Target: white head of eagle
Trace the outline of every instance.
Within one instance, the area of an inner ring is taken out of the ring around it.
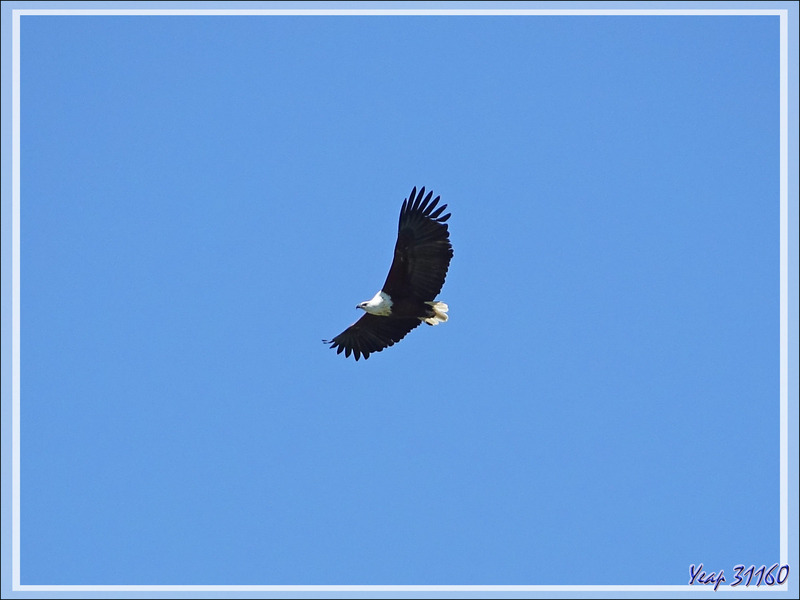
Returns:
[[[358,304],[356,308],[364,310],[366,314],[333,339],[323,341],[347,357],[352,353],[357,362],[362,355],[366,360],[371,353],[380,351],[400,341],[413,329],[423,322],[429,325],[436,325],[448,320],[448,305],[435,299],[444,283],[453,253],[446,222],[451,215],[443,213],[447,205],[437,207],[440,197],[432,199],[433,193],[429,191],[426,197],[424,186],[418,193],[415,186],[401,208],[393,261],[384,285],[372,299]]]

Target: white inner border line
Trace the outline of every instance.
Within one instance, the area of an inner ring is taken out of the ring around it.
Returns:
[[[11,354],[12,388],[12,591],[24,589],[20,584],[20,353],[20,18],[16,11],[12,11],[12,234],[12,350]]]
[[[713,587],[684,585],[661,586],[509,585],[261,585],[160,585],[21,585],[20,576],[20,268],[20,17],[24,15],[55,16],[182,16],[194,15],[221,16],[532,16],[727,16],[779,16],[780,20],[780,508],[780,563],[788,564],[788,9],[745,9],[609,10],[523,9],[519,10],[461,9],[346,9],[180,10],[17,9],[12,12],[12,366],[12,591],[68,591],[167,591],[178,592],[271,591],[320,592],[373,591],[377,592],[472,591],[547,591],[576,592],[601,591],[654,592],[658,591],[685,592],[713,591]],[[760,590],[775,592],[788,591],[787,583]],[[752,588],[732,588],[725,584],[724,591],[753,591]]]
[[[189,15],[202,16],[524,16],[693,16],[768,15],[777,16],[789,12],[785,9],[537,9],[366,9],[245,9],[239,10],[213,9],[25,9],[18,9],[13,12],[22,15],[68,16],[73,15],[112,16],[185,16]]]
[[[782,11],[780,17],[780,240],[780,452],[780,564],[788,564],[788,489],[789,485],[788,476],[788,333],[788,170],[788,11]]]

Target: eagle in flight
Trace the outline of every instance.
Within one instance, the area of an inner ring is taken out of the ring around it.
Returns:
[[[426,197],[424,187],[417,193],[415,186],[408,199],[404,200],[399,217],[398,235],[392,264],[383,288],[370,300],[356,306],[366,312],[361,318],[332,340],[322,340],[349,358],[352,352],[357,362],[362,355],[366,359],[374,352],[378,352],[400,341],[413,329],[423,322],[429,325],[435,325],[448,320],[448,304],[435,300],[443,285],[453,253],[446,222],[451,215],[443,213],[448,205],[437,206],[440,196],[431,200],[433,193],[429,191]]]

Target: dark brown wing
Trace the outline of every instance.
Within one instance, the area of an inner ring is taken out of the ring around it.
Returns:
[[[386,280],[382,289],[392,297],[403,297],[412,296],[424,301],[433,301],[443,286],[453,252],[449,239],[448,226],[444,223],[451,217],[450,213],[442,215],[447,205],[436,208],[440,197],[431,200],[433,193],[429,192],[426,197],[424,186],[417,195],[415,187],[408,199],[403,202],[399,220],[398,233],[393,262]]]
[[[344,351],[347,358],[352,352],[358,361],[361,355],[367,359],[371,353],[380,351],[403,339],[412,330],[422,322],[417,318],[394,318],[378,316],[365,313],[360,319],[340,334],[331,340],[323,340],[324,343],[329,344],[331,348],[336,348],[338,354]]]

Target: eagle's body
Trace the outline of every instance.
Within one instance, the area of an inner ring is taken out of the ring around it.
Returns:
[[[447,321],[447,305],[435,300],[443,285],[453,253],[446,222],[451,214],[442,215],[447,205],[436,208],[440,197],[431,200],[432,192],[425,196],[424,186],[417,195],[415,187],[409,198],[402,203],[393,262],[383,287],[372,299],[357,305],[367,313],[337,337],[324,342],[349,357],[352,352],[357,361],[362,354],[366,360],[372,352],[378,352],[399,341],[422,322],[432,325]]]

